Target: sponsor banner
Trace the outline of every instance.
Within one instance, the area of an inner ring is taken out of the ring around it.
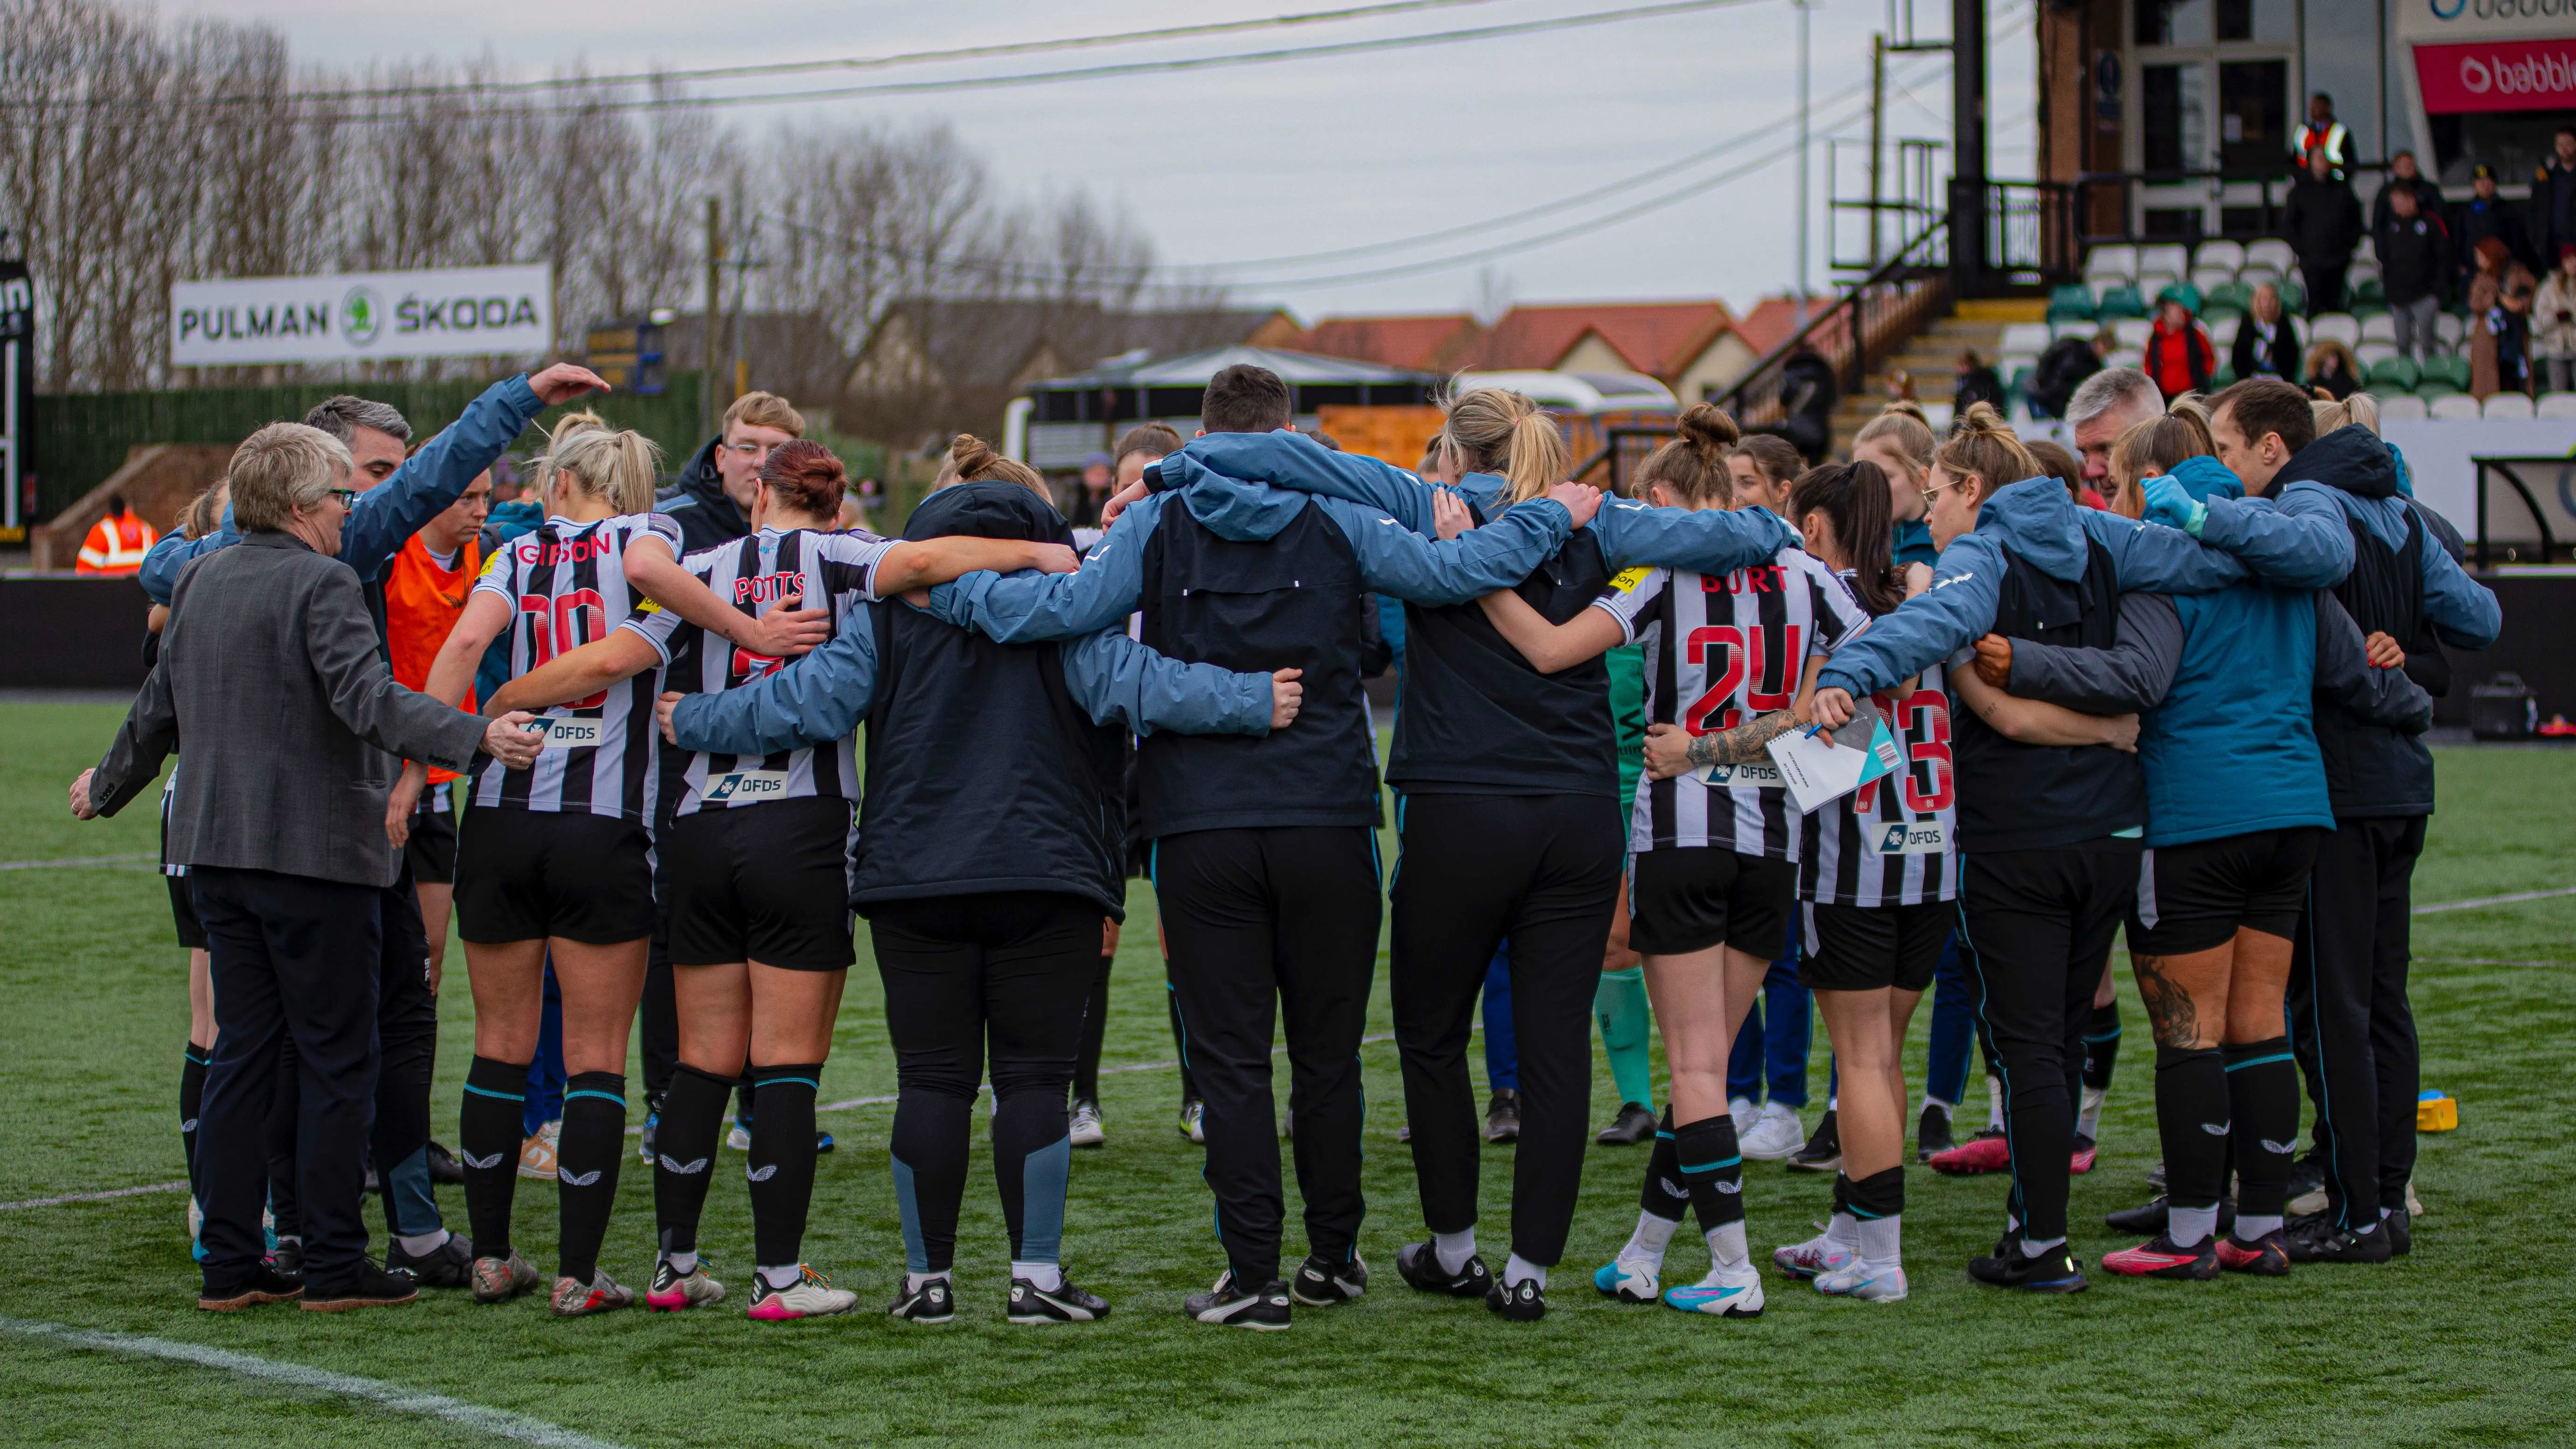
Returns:
[[[2501,40],[2439,45],[2417,45],[2414,50],[2420,88],[2427,114],[2576,109],[2576,35],[2546,40]]]
[[[178,366],[211,366],[545,353],[554,346],[550,266],[532,265],[173,283],[171,291],[171,364]]]

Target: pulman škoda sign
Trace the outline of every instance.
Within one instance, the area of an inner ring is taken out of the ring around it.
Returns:
[[[554,346],[550,265],[533,265],[173,283],[171,294],[171,362],[178,367],[546,353]]]

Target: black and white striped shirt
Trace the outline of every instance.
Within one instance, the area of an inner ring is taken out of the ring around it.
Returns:
[[[789,596],[801,597],[803,608],[830,608],[832,632],[871,626],[865,606],[873,597],[874,568],[897,543],[863,531],[766,530],[689,555],[683,562],[725,603],[755,618]],[[801,748],[760,757],[698,752],[687,763],[675,815],[775,800],[821,797],[856,801],[860,793],[855,737],[845,737],[829,747]],[[783,660],[753,654],[649,604],[627,627],[653,642],[669,662],[668,687],[682,691],[714,693],[760,679],[782,667]]]
[[[682,535],[675,521],[653,512],[584,523],[558,517],[496,549],[473,591],[495,594],[512,604],[509,676],[514,679],[580,646],[602,639],[637,612],[623,564],[625,550],[640,536],[658,536],[678,555]],[[621,817],[650,825],[656,796],[654,704],[663,671],[655,667],[592,696],[544,711],[548,740],[530,770],[505,770],[487,755],[475,759],[470,805]]]
[[[1911,693],[1875,693],[1870,698],[1886,722],[1905,763],[1901,771],[1869,782],[1818,810],[1802,834],[1798,898],[1812,902],[1861,907],[1915,905],[1957,898],[1955,787],[1950,740],[1950,704],[1940,664],[1925,668]]]
[[[1726,729],[1794,703],[1807,659],[1827,654],[1868,618],[1847,587],[1827,566],[1792,546],[1766,563],[1715,576],[1667,569],[1632,570],[1617,576],[1595,605],[1619,620],[1626,640],[1644,645],[1649,722],[1679,724],[1693,736]],[[1641,777],[1634,804],[1632,849],[1712,847],[1782,860],[1795,859],[1801,818],[1791,807],[1774,766],[1763,764],[1714,767],[1659,781]]]

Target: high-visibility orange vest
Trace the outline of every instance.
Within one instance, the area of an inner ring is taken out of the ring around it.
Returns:
[[[479,539],[466,540],[454,570],[442,568],[417,534],[406,542],[386,571],[384,585],[389,663],[396,681],[413,690],[424,690],[432,664],[460,617],[480,569]],[[431,766],[428,777],[432,785],[459,778],[459,773]],[[477,706],[470,687],[460,707],[471,713]]]
[[[122,515],[104,517],[91,529],[77,555],[75,573],[121,576],[137,573],[158,536],[149,524],[130,510]]]

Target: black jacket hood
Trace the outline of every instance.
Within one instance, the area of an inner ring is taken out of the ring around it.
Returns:
[[[911,514],[903,533],[907,541],[958,535],[1072,545],[1071,528],[1057,510],[1023,485],[989,480],[956,484],[932,493]]]
[[[702,446],[682,471],[679,478],[679,491],[700,507],[709,509],[714,516],[726,520],[738,535],[748,533],[748,523],[741,510],[724,491],[715,453],[722,439],[714,439]]]
[[[2399,495],[2395,462],[2385,442],[2357,423],[2322,436],[2298,452],[2284,465],[2276,482],[2313,481],[2359,497],[2385,498]]]

